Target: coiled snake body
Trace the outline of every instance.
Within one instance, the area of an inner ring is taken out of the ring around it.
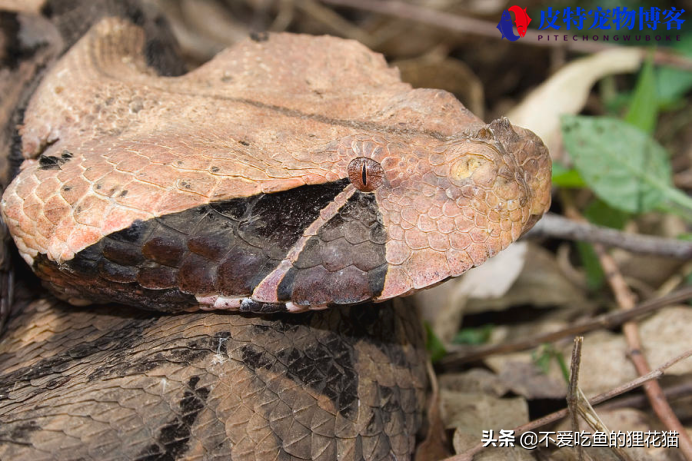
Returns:
[[[550,160],[538,137],[501,119],[486,126],[445,91],[411,90],[381,58],[353,41],[286,34],[258,36],[241,43],[193,72],[182,74],[162,21],[131,2],[53,2],[42,10],[49,19],[21,14],[3,16],[23,34],[13,43],[15,80],[4,82],[3,95],[17,95],[4,107],[7,128],[2,148],[23,155],[21,171],[4,193],[1,212],[21,255],[56,296],[80,308],[43,297],[16,311],[0,344],[0,458],[112,458],[405,459],[411,457],[422,416],[425,374],[422,331],[413,309],[399,297],[459,275],[505,248],[537,221],[549,205]],[[47,27],[32,48],[26,46],[37,24]],[[171,313],[165,316],[112,302]]]

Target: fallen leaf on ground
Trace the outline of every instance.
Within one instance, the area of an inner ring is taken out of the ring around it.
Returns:
[[[644,321],[640,325],[640,333],[644,352],[652,368],[657,367],[690,348],[690,340],[693,334],[692,330],[691,308],[686,306],[677,306],[659,310],[655,315]],[[690,375],[692,370],[692,359],[688,358],[679,362],[666,370],[665,374],[681,374]]]
[[[548,373],[544,373],[535,363],[531,352],[508,354],[486,358],[485,362],[497,373],[501,381],[513,392],[528,399],[560,399],[565,397],[567,386],[559,367],[555,361],[551,361]]]
[[[587,334],[583,343],[579,385],[588,397],[604,392],[637,378],[635,369],[627,355],[628,348],[624,336],[620,333],[616,334],[603,330]],[[660,366],[674,357],[690,349],[691,329],[691,310],[687,307],[672,307],[663,309],[638,324],[644,354],[652,370]],[[670,375],[691,373],[691,358],[678,362],[664,373]],[[566,345],[563,349],[565,358],[569,357],[572,346]]]
[[[476,392],[493,395],[497,397],[501,397],[508,391],[508,387],[503,383],[497,375],[490,371],[480,368],[475,368],[468,371],[460,373],[453,373],[443,374],[438,377],[440,388],[452,392],[467,393]]]
[[[528,410],[526,401],[523,397],[507,398],[498,398],[482,393],[461,393],[441,389],[441,407],[445,428],[457,428],[464,433],[475,435],[480,439],[484,430],[512,429],[528,421]]]
[[[500,297],[510,288],[521,273],[527,252],[527,243],[515,243],[502,252],[486,261],[483,266],[468,271],[463,277],[449,281],[435,288],[417,293],[415,299],[417,306],[423,307],[424,318],[429,321],[436,335],[446,344],[450,342],[459,329],[467,300],[471,298],[495,298]]]
[[[661,431],[664,428],[653,427],[650,422],[650,416],[646,413],[637,409],[627,408],[607,410],[597,410],[597,413],[602,421],[609,430],[615,432],[645,432],[653,430]],[[672,456],[665,448],[660,448],[652,447],[650,448],[624,448],[626,452],[631,456],[632,460],[670,460]],[[555,431],[566,431],[571,430],[571,424],[569,419],[564,419],[556,425]],[[579,418],[579,430],[594,433],[594,430],[583,420]]]
[[[490,446],[474,456],[474,460],[479,461],[533,461],[537,459],[534,456],[534,451],[526,450],[518,446],[512,447],[494,447]],[[472,435],[456,430],[453,439],[453,444],[456,454],[460,454],[468,450],[477,445],[480,441],[480,436]]]
[[[562,114],[577,114],[582,110],[592,87],[597,81],[608,75],[635,72],[640,66],[642,59],[640,49],[620,47],[618,48],[597,53],[584,58],[572,61],[560,69],[540,86],[535,89],[517,106],[506,114],[512,123],[528,128],[541,137],[551,152],[558,152],[560,120]]]
[[[546,307],[569,306],[578,311],[590,312],[596,304],[586,298],[585,293],[563,274],[554,254],[533,243],[528,243],[524,266],[508,291],[500,296],[483,298],[479,297],[469,301],[465,309],[465,314],[481,312],[490,310],[499,311],[513,306],[528,305],[539,308]],[[486,285],[493,286],[495,279],[486,280]]]

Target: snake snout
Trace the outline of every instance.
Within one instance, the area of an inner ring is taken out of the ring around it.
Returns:
[[[531,195],[530,216],[523,230],[523,234],[530,230],[549,209],[551,202],[551,185],[552,163],[548,149],[540,138],[531,131],[520,127],[513,126],[509,124],[514,136],[507,136],[506,149],[515,158],[521,169],[524,180],[529,187]]]
[[[527,185],[528,190],[524,199],[529,202],[528,212],[529,216],[523,227],[522,234],[526,233],[549,209],[551,202],[551,159],[547,148],[539,137],[531,131],[524,128],[512,125],[508,119],[504,117],[492,122],[477,133],[479,138],[495,141],[501,145],[505,160],[511,166],[518,181]]]

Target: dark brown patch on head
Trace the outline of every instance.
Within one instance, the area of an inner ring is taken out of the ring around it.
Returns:
[[[194,295],[249,296],[257,284],[278,265],[296,241],[302,236],[304,229],[317,219],[321,210],[349,183],[346,179],[332,183],[303,187],[272,194],[264,194],[209,204],[145,221],[135,221],[130,227],[107,236],[97,243],[77,253],[73,259],[58,266],[43,258],[35,270],[57,286],[66,286],[59,296],[72,297],[80,295],[95,302],[114,301],[166,311],[198,305]]]
[[[173,289],[178,286],[177,275],[177,271],[173,268],[165,266],[151,265],[153,266],[143,266],[137,275],[137,281],[140,286],[149,289]]]
[[[186,251],[186,243],[183,236],[176,232],[165,227],[161,227],[158,231],[157,235],[148,240],[144,244],[141,252],[142,256],[153,263],[168,266],[174,268],[178,267],[183,256]]]
[[[211,263],[202,256],[191,253],[187,253],[178,271],[178,286],[184,292],[194,294],[209,294],[214,293],[216,274],[216,268],[208,263]]]
[[[319,230],[318,234],[310,239],[278,288],[278,300],[291,301],[300,305],[347,304],[357,303],[377,297],[382,292],[387,266],[385,255],[386,235],[374,196],[369,194],[355,193],[340,211]]]
[[[136,281],[137,276],[137,272],[135,267],[126,266],[115,263],[107,259],[101,259],[98,264],[97,267],[99,274],[105,280],[118,283],[130,283]]]

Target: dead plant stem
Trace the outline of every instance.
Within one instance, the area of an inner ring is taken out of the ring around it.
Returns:
[[[589,399],[589,403],[593,406],[625,393],[631,390],[648,383],[662,376],[664,371],[678,362],[691,356],[692,352],[688,350],[648,373],[609,391],[595,396]],[[524,432],[532,430],[554,422],[568,416],[568,409],[565,408],[515,428],[513,433],[517,436]],[[473,456],[481,451],[486,447],[481,442],[464,453],[445,459],[451,461],[461,461],[472,460]]]

